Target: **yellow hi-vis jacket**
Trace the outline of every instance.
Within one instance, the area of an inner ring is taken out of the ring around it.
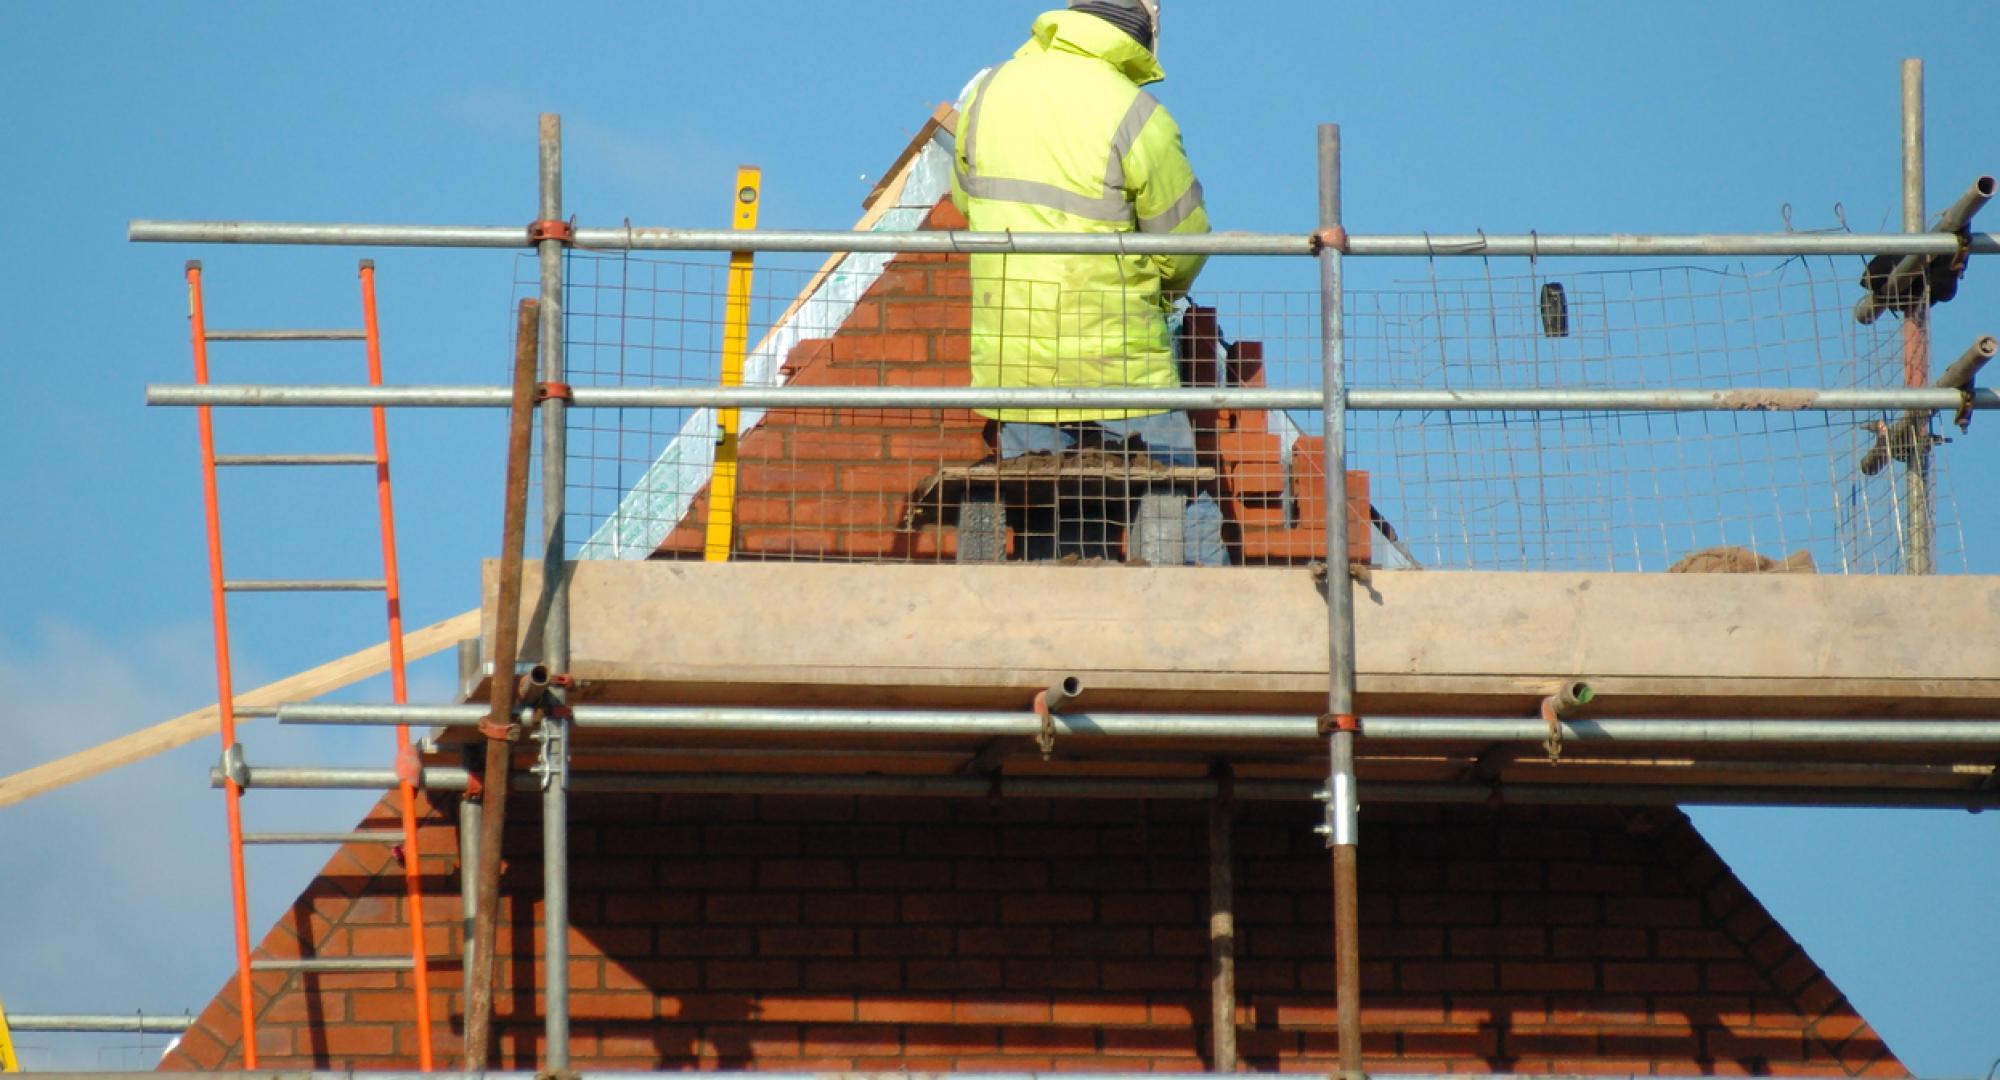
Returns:
[[[1146,232],[1192,234],[1210,231],[1201,190],[1187,161],[1177,123],[1141,85],[1165,77],[1152,54],[1115,26],[1083,12],[1049,11],[1036,18],[1030,39],[1010,60],[981,74],[961,102],[952,196],[974,231]],[[1140,255],[1037,255],[986,253],[972,255],[971,385],[975,387],[1177,387],[1180,377],[1165,317],[1202,267],[1203,257]],[[980,410],[1001,421],[1067,422],[1140,416],[1161,410]]]

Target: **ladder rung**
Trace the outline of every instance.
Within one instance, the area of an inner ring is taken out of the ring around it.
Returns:
[[[217,455],[214,462],[217,467],[242,466],[330,466],[375,465],[377,460],[370,454],[348,453],[326,453],[320,454]]]
[[[370,972],[405,971],[414,969],[413,959],[407,957],[356,957],[352,958],[308,958],[291,960],[269,959],[251,960],[251,970],[309,972]]]
[[[271,342],[304,341],[346,341],[365,340],[365,331],[361,329],[225,329],[206,331],[205,338],[211,342],[248,341]]]
[[[334,844],[357,843],[390,844],[400,843],[404,838],[400,830],[361,830],[346,832],[266,832],[244,833],[242,839],[243,844],[314,844],[325,843]]]
[[[382,591],[386,589],[386,582],[382,579],[301,579],[297,580],[241,580],[224,582],[224,590],[234,592],[311,592]]]

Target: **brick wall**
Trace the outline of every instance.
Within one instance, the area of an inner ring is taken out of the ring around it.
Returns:
[[[1185,802],[744,798],[577,795],[572,811],[571,977],[575,1067],[589,1069],[1194,1070],[1208,1068],[1205,807]],[[1370,807],[1361,851],[1364,1033],[1373,1069],[1902,1076],[1900,1065],[1806,955],[1744,890],[1677,811]],[[1241,1053],[1247,1069],[1334,1068],[1329,866],[1306,805],[1243,805],[1236,832]],[[258,978],[260,1065],[279,1068],[380,1068],[411,1065],[416,1050],[407,975],[271,975]],[[392,954],[405,947],[400,871],[391,852],[357,846],[341,851],[260,946],[260,956]],[[537,806],[510,805],[498,1029],[505,1065],[529,1069],[540,1049]],[[456,1061],[460,1011],[454,831],[436,814],[424,835],[440,1063]],[[233,986],[224,986],[163,1068],[240,1066]],[[394,821],[386,802],[367,824]]]
[[[920,490],[941,467],[976,463],[991,454],[984,419],[969,410],[863,410],[773,409],[740,439],[733,554],[738,557],[927,560],[953,557],[957,531],[949,514],[924,514]],[[966,256],[918,253],[895,256],[832,337],[802,340],[782,366],[788,386],[969,386],[970,275]],[[1294,564],[1325,556],[1324,479],[1315,439],[1301,439],[1289,468],[1261,412],[1197,413],[1203,453],[1215,453],[1233,557],[1240,564]],[[658,549],[663,558],[701,557],[710,506],[706,487]],[[1365,473],[1350,474],[1350,558],[1366,562],[1369,553]],[[1249,358],[1233,367],[1243,385],[1264,386],[1257,342],[1237,343]],[[928,229],[963,229],[966,220],[945,200],[935,205],[922,226]]]

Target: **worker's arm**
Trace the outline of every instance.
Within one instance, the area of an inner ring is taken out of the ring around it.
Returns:
[[[968,198],[962,182],[969,172],[969,163],[965,155],[965,148],[970,120],[972,103],[978,91],[988,79],[993,69],[987,68],[980,71],[963,88],[956,104],[957,117],[953,151],[953,166],[951,172],[951,199],[956,209],[962,214],[968,213]]]
[[[1205,234],[1211,231],[1201,187],[1186,156],[1179,127],[1163,106],[1153,110],[1124,159],[1125,190],[1133,202],[1139,231],[1148,233]],[[1207,258],[1196,255],[1157,256],[1168,300],[1185,292],[1192,284]]]

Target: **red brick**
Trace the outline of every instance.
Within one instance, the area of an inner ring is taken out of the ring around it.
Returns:
[[[1628,959],[1645,957],[1649,950],[1647,932],[1641,929],[1613,928],[1558,928],[1553,933],[1553,955],[1559,957],[1604,958]]]
[[[811,989],[850,990],[860,991],[867,990],[900,989],[903,985],[901,965],[898,961],[840,959],[836,960],[810,960],[806,962],[804,972],[804,985]]]
[[[931,339],[930,355],[933,361],[960,364],[967,364],[970,359],[970,339],[968,334],[940,332]]]
[[[930,361],[930,339],[926,334],[909,332],[851,333],[843,331],[833,341],[832,359],[836,365],[851,368],[911,362]]]
[[[998,920],[998,900],[997,896],[961,893],[938,893],[934,894],[913,894],[903,897],[901,905],[902,921],[918,923],[944,922],[949,923],[992,923]],[[889,922],[895,921],[894,917],[875,921]]]
[[[774,1022],[844,1022],[857,1019],[856,1003],[852,997],[840,995],[805,995],[761,994],[752,1006],[757,1019]]]
[[[871,995],[857,1002],[857,1020],[916,1025],[948,1025],[952,1020],[954,1005],[949,996],[900,997],[894,996]],[[930,1051],[936,1047],[930,1045],[918,1046],[915,1037],[916,1030],[913,1026],[910,1030],[909,1045],[911,1050]],[[926,1032],[955,1031],[964,1029],[952,1028],[924,1028]]]
[[[1010,958],[1005,961],[1005,985],[1010,989],[1025,990],[1034,989],[1060,990],[1097,989],[1101,981],[1098,964],[1094,961],[1067,959],[1026,959]]]
[[[1539,963],[1535,962],[1509,961],[1500,966],[1500,986],[1510,990],[1587,990],[1597,986],[1597,975],[1594,965],[1588,963],[1558,962]]]
[[[1015,1024],[1046,1023],[1052,1019],[1051,1003],[1047,997],[1006,996],[981,993],[977,996],[960,995],[954,1005],[953,1017],[955,1022],[963,1024]]]
[[[1100,969],[1104,988],[1110,990],[1184,990],[1196,988],[1201,984],[1200,964],[1188,961],[1149,960],[1106,960]]]
[[[946,298],[969,298],[971,294],[971,281],[969,271],[964,269],[932,269],[930,276],[930,284],[933,295]]]
[[[805,897],[804,920],[809,923],[862,924],[884,924],[898,921],[898,898],[895,894],[877,893],[853,893],[849,894],[810,894]]]
[[[660,927],[655,930],[654,955],[669,958],[687,956],[746,956],[755,950],[752,930],[737,927],[705,926],[691,927]]]
[[[944,990],[985,990],[1001,984],[1003,971],[999,960],[931,959],[913,959],[906,964],[907,985],[913,989]]]
[[[710,990],[749,990],[794,989],[800,985],[801,971],[798,961],[786,959],[717,959],[705,962],[704,983]]]
[[[783,461],[746,463],[740,469],[738,490],[745,494],[805,492],[810,493],[835,491],[840,476],[832,465],[812,462]]]
[[[788,436],[791,455],[801,461],[882,461],[886,436],[878,433],[837,430],[807,430],[793,430]]]
[[[314,1036],[314,1043],[323,1049],[327,1056],[337,1062],[341,1059],[357,1057],[384,1057],[395,1053],[395,1027],[387,1025],[369,1025],[348,1023],[323,1026]]]
[[[977,431],[919,431],[889,435],[886,459],[897,461],[925,461],[970,462],[979,460],[987,454],[987,448],[983,439]]]
[[[1697,989],[1700,984],[1700,968],[1692,963],[1612,963],[1603,964],[1605,990],[1613,992],[1631,991],[1646,992],[1689,992]]]
[[[1076,923],[1087,922],[1094,918],[1095,910],[1094,898],[1084,894],[1027,894],[1023,895],[1005,895],[1000,898],[1000,916],[1003,923]]]
[[[1477,927],[1453,929],[1450,933],[1450,950],[1454,956],[1477,957],[1537,957],[1547,955],[1549,950],[1546,932],[1538,927]],[[1391,951],[1388,955],[1404,955]]]
[[[849,956],[855,953],[855,932],[845,928],[815,926],[811,927],[790,927],[759,930],[757,935],[758,953],[763,956]]]
[[[1645,868],[1638,866],[1607,865],[1590,863],[1559,862],[1548,865],[1548,886],[1551,891],[1562,892],[1637,893],[1644,890]]]
[[[801,908],[800,897],[795,894],[769,893],[726,893],[708,895],[704,907],[704,916],[708,921],[716,923],[752,923],[763,924],[799,921]]]
[[[876,299],[899,297],[925,297],[931,295],[931,286],[928,269],[908,255],[901,255],[891,261],[864,294],[865,298]]]
[[[968,330],[971,322],[971,309],[969,303],[927,299],[923,301],[909,300],[885,304],[883,309],[884,327],[890,331]]]
[[[806,1028],[805,1054],[895,1054],[902,1049],[902,1034],[887,1024],[842,1024],[842,1026],[814,1026]]]

